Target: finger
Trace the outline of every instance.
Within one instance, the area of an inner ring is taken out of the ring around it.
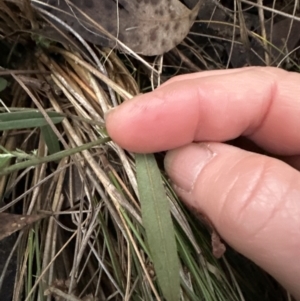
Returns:
[[[239,137],[231,141],[227,141],[226,143],[243,149],[248,151],[257,153],[259,154],[270,155],[263,150],[250,140],[242,136]],[[299,171],[300,171],[300,155],[297,155],[293,156],[276,156],[274,157],[282,161],[283,161],[291,166],[295,169]]]
[[[241,68],[237,69],[233,69],[217,70],[201,71],[203,72],[192,73],[176,76],[170,79],[157,88],[158,89],[167,85],[180,82],[180,81],[184,81],[188,80],[197,79],[204,77],[213,76],[217,76],[233,74],[234,74],[246,71],[245,70],[245,68]],[[255,69],[255,67],[247,67],[248,71],[250,69]]]
[[[118,108],[110,112],[106,119],[107,130],[112,138],[121,146],[131,151],[142,152],[154,152],[178,147],[194,141],[223,141],[235,138],[241,135],[247,136],[260,146],[269,151],[282,155],[295,155],[300,153],[300,147],[298,130],[300,126],[300,102],[298,98],[300,91],[299,81],[300,75],[274,68],[245,68],[241,72],[229,73],[223,72],[219,75],[215,75],[180,81],[171,83],[151,93],[142,95],[125,102]]]
[[[252,260],[272,275],[288,289],[291,293],[300,298],[300,289],[299,285],[300,273],[299,257],[300,243],[300,177],[297,171],[281,161],[264,156],[245,151],[229,145],[218,143],[202,144],[193,144],[168,152],[165,161],[165,168],[174,184],[176,191],[186,203],[207,216],[223,239],[234,248]]]

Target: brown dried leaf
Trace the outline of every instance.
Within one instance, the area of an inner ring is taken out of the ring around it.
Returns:
[[[42,0],[42,2],[48,2],[50,6],[46,6],[35,3],[34,5],[44,8],[68,24],[84,38],[93,43],[99,45],[112,47],[116,46],[116,41],[111,37],[116,37],[135,52],[145,55],[158,55],[168,51],[177,45],[185,38],[197,15],[200,5],[200,1],[191,11],[178,0],[113,0],[74,0],[70,1],[64,0]],[[97,28],[85,15],[85,14],[101,26]],[[109,34],[103,34],[106,30]]]
[[[0,240],[1,240],[15,232],[20,230],[33,223],[45,217],[45,215],[20,215],[5,213],[0,213]]]
[[[211,241],[213,253],[214,256],[219,259],[220,258],[222,257],[226,250],[226,246],[223,244],[219,235],[214,228],[212,231],[211,237]]]

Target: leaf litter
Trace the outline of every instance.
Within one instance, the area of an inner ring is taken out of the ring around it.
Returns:
[[[15,214],[5,213],[1,212],[3,213],[0,213],[0,240],[4,239],[4,238],[9,236],[14,233],[14,232],[19,231],[32,224],[40,220],[46,216],[41,214],[31,215],[19,215]]]
[[[120,0],[116,1],[108,0],[87,0],[83,1],[77,0],[70,1],[54,0],[49,1],[43,0],[48,5],[46,6],[33,2],[33,4],[42,7],[56,16],[69,25],[83,37],[94,44],[108,47],[113,47],[118,46],[117,39],[126,45],[133,51],[140,54],[152,56],[162,54],[170,50],[180,43],[187,35],[195,19],[199,9],[200,2],[197,3],[192,10],[187,9],[179,0]]]
[[[11,129],[3,132],[1,145],[10,152],[19,149],[25,154],[37,153],[42,160],[35,166],[23,165],[22,158],[12,158],[4,162],[3,175],[0,179],[1,195],[10,196],[1,209],[9,207],[12,212],[21,205],[24,217],[35,212],[47,212],[56,214],[35,225],[34,231],[25,231],[17,245],[20,259],[15,285],[15,300],[21,300],[26,294],[26,301],[48,292],[54,299],[62,292],[65,298],[85,299],[91,295],[91,300],[161,300],[163,295],[146,241],[147,234],[142,223],[141,207],[136,176],[136,165],[131,154],[125,152],[112,142],[94,143],[100,137],[106,137],[103,120],[106,109],[117,105],[132,95],[148,91],[151,83],[153,87],[176,74],[209,69],[223,69],[237,66],[279,64],[290,70],[298,70],[297,47],[299,42],[297,17],[292,5],[284,6],[283,1],[265,4],[263,21],[258,16],[256,2],[234,6],[234,2],[209,0],[160,1],[167,19],[158,17],[163,12],[154,9],[158,1],[143,1],[146,12],[142,6],[135,13],[136,1],[69,1],[67,6],[59,0],[63,12],[49,7],[42,16],[53,22],[46,12],[50,11],[77,31],[90,43],[84,47],[70,38],[58,20],[44,28],[45,21],[30,10],[29,1],[6,0],[0,2],[0,30],[4,37],[0,42],[1,65],[7,69],[38,70],[37,74],[29,73],[31,77],[46,83],[50,87],[43,92],[19,77],[17,83],[24,82],[22,89],[13,79],[1,94],[1,99],[7,107],[34,107],[40,103],[39,111],[44,108],[65,114],[66,118],[52,127],[51,142],[43,138],[43,132],[38,128],[25,130]],[[264,273],[234,252],[224,245],[220,237],[208,226],[209,232],[183,207],[165,179],[162,183],[172,210],[180,269],[180,292],[182,300],[291,300],[290,296]],[[58,1],[32,2],[39,14],[46,3],[57,5]],[[43,33],[51,40],[36,39],[32,33]],[[49,156],[47,152],[55,153],[62,148],[64,157]],[[165,53],[158,58],[139,56],[135,52],[148,55]],[[58,292],[55,283],[62,282],[68,284]],[[108,11],[119,14],[119,19],[104,13]],[[47,143],[56,143],[56,150],[47,148]],[[137,40],[141,35],[144,49],[140,49]],[[151,34],[157,35],[157,43],[152,43]],[[266,42],[262,38],[263,26],[266,30]],[[96,11],[97,6],[104,9],[104,2],[107,10]],[[86,149],[81,147],[90,143],[94,145]],[[175,4],[171,11],[166,3]],[[265,59],[266,52],[270,57],[269,64]],[[68,171],[74,168],[75,178]],[[281,12],[288,12],[290,17],[283,16]],[[127,21],[128,15],[137,19]],[[149,31],[161,28],[164,32]],[[272,50],[280,45],[280,52]],[[141,28],[140,35],[134,26]],[[156,14],[152,19],[148,12]],[[165,30],[169,22],[170,32]],[[76,154],[67,151],[77,149]],[[125,46],[136,50],[130,52]],[[167,44],[163,38],[171,39]],[[156,158],[161,163],[159,154]]]

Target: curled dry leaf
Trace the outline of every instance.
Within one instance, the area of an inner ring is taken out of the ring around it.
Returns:
[[[225,252],[226,250],[226,246],[223,244],[219,235],[214,228],[212,231],[211,238],[211,242],[212,246],[213,254],[216,258],[221,258]]]
[[[48,5],[39,4],[33,0],[33,5],[41,7],[56,16],[69,25],[85,39],[97,45],[113,47],[118,45],[116,38],[133,50],[134,52],[146,55],[157,55],[165,53],[181,42],[187,35],[197,15],[200,5],[200,1],[191,11],[178,0],[100,0],[41,0]]]
[[[45,215],[20,215],[5,213],[0,213],[0,240],[1,240],[15,232],[21,230],[27,226],[45,217]]]

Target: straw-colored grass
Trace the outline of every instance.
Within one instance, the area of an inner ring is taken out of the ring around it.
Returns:
[[[2,1],[0,7],[0,77],[6,79],[1,94],[2,112],[19,112],[23,110],[38,110],[46,119],[48,125],[28,128],[25,119],[23,129],[2,130],[1,143],[2,150],[1,163],[0,193],[2,197],[0,212],[7,211],[23,213],[27,215],[44,213],[47,217],[17,233],[14,247],[11,251],[18,255],[16,277],[13,300],[77,300],[163,300],[162,293],[147,244],[141,213],[134,155],[125,151],[108,138],[105,128],[104,115],[106,111],[138,93],[149,91],[167,78],[176,74],[198,71],[205,66],[226,68],[188,40],[182,43],[182,48],[172,50],[166,57],[166,64],[161,58],[142,58],[132,53],[121,53],[114,49],[107,49],[95,46],[87,48],[83,45],[78,49],[54,42],[47,41],[42,37],[36,38],[31,31],[37,20],[26,6],[18,6],[11,1]],[[161,170],[164,191],[171,209],[180,267],[180,300],[232,301],[253,300],[291,300],[289,295],[267,275],[253,264],[229,248],[221,259],[217,259],[212,255],[210,232],[179,201]],[[48,112],[58,112],[63,117],[61,122],[54,122]],[[196,58],[193,62],[182,49],[189,50]],[[2,281],[6,272],[5,268],[0,274],[0,291]],[[269,45],[265,37],[261,36],[265,48]],[[161,73],[165,67],[170,73]],[[270,60],[266,51],[265,62]],[[211,37],[216,41],[218,37]]]

